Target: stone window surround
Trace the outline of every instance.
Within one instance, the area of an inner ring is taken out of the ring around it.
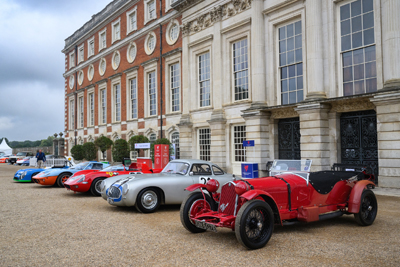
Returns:
[[[112,123],[119,122],[123,121],[122,120],[122,99],[121,94],[122,96],[121,76],[119,76],[112,79],[111,80],[111,93],[112,117]],[[116,102],[115,95],[115,86],[118,85],[120,86],[120,120],[118,121],[116,121],[116,113],[115,100]]]
[[[70,96],[68,100],[69,106],[68,123],[69,121],[69,130],[74,130],[75,116],[75,100],[74,96]]]
[[[197,110],[213,108],[213,61],[212,38],[207,38],[206,40],[202,40],[193,42],[195,44],[189,44],[189,71],[190,75],[189,80],[189,88],[192,88],[190,92],[192,96],[191,105],[191,110]],[[208,52],[210,53],[210,90],[211,94],[210,99],[210,106],[200,107],[200,98],[199,77],[199,72],[198,65],[199,67],[198,57],[203,54]]]
[[[105,73],[106,71],[106,67],[103,73],[102,69],[101,71],[101,67],[103,60],[105,62],[105,66],[107,66],[106,60],[107,59],[103,58],[99,61],[99,73],[102,77]]]
[[[107,28],[106,26],[103,30],[99,31],[98,36],[99,34],[99,50],[98,50],[99,52],[107,47]],[[102,43],[102,39],[101,37],[104,32],[105,40],[105,45],[104,47]]]
[[[89,81],[92,81],[94,76],[94,72],[95,72],[93,64],[90,64],[87,71],[87,76]],[[92,69],[93,71],[93,75],[90,74],[90,70]]]
[[[144,103],[149,103],[150,99],[149,100],[148,80],[148,75],[149,73],[154,71],[155,73],[156,80],[155,84],[156,98],[156,115],[154,115],[150,116],[150,105],[146,104],[145,107],[144,112],[145,112],[144,116],[145,118],[157,116],[158,112],[158,70],[157,72],[158,66],[158,61],[153,61],[155,62],[150,63],[147,65],[143,66],[143,77],[144,81],[143,83],[143,87],[145,91],[144,96]]]
[[[144,25],[145,25],[149,22],[155,19],[157,19],[157,2],[159,1],[153,0],[145,0],[143,1],[144,11]],[[148,4],[152,1],[154,1],[155,9],[155,14],[154,18],[150,18],[149,15],[150,15],[149,13]]]
[[[303,74],[303,95],[306,96],[307,94],[307,67],[306,54],[306,47],[305,43],[306,33],[305,24],[306,26],[305,17],[305,10],[303,6],[300,8],[294,10],[290,9],[284,9],[284,12],[271,14],[270,24],[267,30],[274,33],[273,37],[267,45],[265,46],[270,47],[272,53],[275,55],[274,59],[267,63],[266,69],[272,70],[275,79],[267,79],[267,87],[270,86],[270,88],[276,88],[276,90],[270,90],[270,94],[267,93],[267,99],[274,99],[271,105],[277,106],[281,106],[281,91],[279,65],[279,33],[278,29],[283,26],[301,20],[302,32],[302,42]],[[267,75],[269,74],[267,71]]]
[[[147,55],[151,55],[154,52],[157,45],[157,38],[156,34],[152,31],[148,33],[145,39],[144,46],[145,52]],[[148,46],[148,42],[150,38],[151,35],[154,39],[154,47],[151,51]]]
[[[77,94],[77,96],[78,103],[77,110],[78,115],[77,124],[78,124],[76,128],[79,129],[83,129],[84,127],[84,116],[85,118],[84,109],[84,101],[85,103],[84,95],[84,91],[83,91]],[[81,106],[80,98],[81,100],[82,98],[82,107]],[[80,115],[84,114],[83,115],[83,116]],[[81,108],[83,109],[82,111]]]
[[[377,88],[383,88],[383,63],[381,29],[382,28],[381,21],[381,5],[380,1],[374,0],[374,23],[375,45],[376,60],[377,84]],[[338,76],[337,83],[337,89],[336,96],[340,97],[344,95],[343,90],[343,67],[341,47],[341,39],[342,38],[337,38],[336,47],[335,52],[336,50],[337,70]],[[343,0],[335,3],[336,15],[336,26],[335,30],[338,36],[340,37],[341,30],[340,23],[340,7],[355,1],[357,0]]]
[[[115,70],[117,70],[121,62],[121,56],[119,51],[118,50],[114,52],[112,58],[112,68]],[[115,58],[118,54],[119,58],[119,60],[118,65],[115,61]]]
[[[133,120],[137,120],[139,118],[132,118],[131,114],[132,114],[131,95],[130,80],[137,78],[136,79],[136,87],[137,99],[136,103],[138,106],[138,70],[136,69],[126,73],[126,103],[128,108],[127,109],[127,121]]]
[[[136,30],[137,30],[137,4],[135,7],[130,10],[126,12],[127,22],[127,33],[126,33],[127,35],[132,32]],[[134,28],[131,28],[130,19],[130,18],[132,15],[136,17],[136,22]]]
[[[99,111],[98,114],[98,119],[99,121],[98,125],[106,125],[107,123],[107,82],[104,82],[98,85],[98,107]],[[102,105],[101,92],[103,89],[105,93],[105,115],[104,113],[105,119],[105,123],[103,123]]]
[[[129,63],[133,63],[135,61],[137,54],[137,47],[136,43],[132,41],[131,43],[130,41],[130,43],[127,50],[127,60]],[[130,49],[133,47],[135,47],[136,53],[135,52],[135,56],[133,59],[130,55]]]
[[[177,41],[179,39],[180,29],[180,25],[178,20],[174,19],[168,23],[168,25],[166,31],[166,40],[169,45],[174,45]],[[176,39],[174,40],[170,38],[170,31],[173,25],[175,25],[175,23],[178,27],[178,34]]]
[[[94,87],[93,87],[87,90],[87,124],[88,127],[93,127],[95,123],[95,100],[94,91]],[[91,109],[90,101],[90,97],[91,93],[93,96],[93,124],[90,124],[91,120],[90,115],[91,117],[91,112],[90,107]]]
[[[224,102],[229,101],[229,103],[236,103],[244,101],[248,101],[252,99],[252,95],[251,66],[251,40],[250,33],[251,31],[249,22],[244,26],[242,25],[238,27],[223,33],[222,39],[223,45],[223,62],[229,62],[228,67],[230,68],[222,71],[230,74],[223,77],[223,81],[227,86],[224,87],[230,90],[225,92],[226,97]],[[248,82],[249,80],[248,89],[248,99],[239,100],[235,101],[234,87],[235,85],[234,81],[233,68],[233,43],[247,38],[248,45]]]
[[[81,86],[83,84],[84,78],[84,74],[83,70],[80,70],[78,73],[78,84]]]
[[[75,68],[75,51],[73,51],[69,53],[69,69],[73,68],[74,66]]]
[[[82,43],[78,48],[78,64],[84,61],[84,43]]]
[[[111,23],[112,35],[112,44],[117,41],[121,39],[121,22],[120,24],[121,18],[118,18],[117,20]],[[119,36],[115,36],[116,32],[115,34],[115,28],[118,24],[119,28]]]
[[[87,40],[87,48],[88,46],[87,58],[89,58],[94,55],[94,50],[95,48],[94,49],[95,42],[94,44],[95,40],[95,38],[93,35],[91,38]],[[92,42],[93,44],[93,54],[91,51],[90,46]]]
[[[181,57],[181,53],[177,53],[165,58],[165,67],[164,71],[165,75],[165,99],[164,103],[166,112],[166,114],[175,113],[173,114],[180,113],[181,113],[182,107],[182,72]],[[180,67],[180,87],[179,100],[180,106],[179,111],[172,112],[172,108],[171,103],[172,99],[171,97],[170,70],[170,66],[175,64],[178,63]]]

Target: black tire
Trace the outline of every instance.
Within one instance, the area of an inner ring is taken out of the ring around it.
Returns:
[[[378,210],[378,205],[375,194],[370,190],[364,190],[361,196],[359,213],[354,214],[355,219],[359,225],[363,226],[367,226],[372,225],[376,217]]]
[[[198,233],[205,232],[206,230],[196,227],[190,218],[190,213],[192,212],[192,208],[194,208],[201,209],[201,208],[204,204],[204,198],[202,193],[200,192],[193,192],[185,199],[181,205],[180,210],[180,217],[182,225],[189,231],[193,233]],[[206,198],[206,200],[210,208],[215,211],[216,209],[216,205],[215,203],[208,194],[205,194]],[[201,206],[194,206],[195,203],[197,203]]]
[[[63,173],[59,175],[56,181],[56,184],[60,187],[62,187],[60,188],[64,187],[64,182],[72,175],[68,173]]]
[[[101,190],[100,186],[101,182],[106,178],[99,178],[95,179],[92,183],[90,188],[90,192],[95,196],[100,196],[101,194]]]
[[[245,247],[249,249],[258,249],[264,247],[268,242],[272,235],[274,227],[274,215],[272,210],[268,203],[260,200],[250,200],[243,205],[240,209],[236,218],[235,223],[235,233],[238,241]]]
[[[136,203],[136,207],[139,212],[146,213],[152,213],[156,211],[159,208],[161,200],[160,194],[158,190],[153,188],[148,188],[140,191],[137,197]]]

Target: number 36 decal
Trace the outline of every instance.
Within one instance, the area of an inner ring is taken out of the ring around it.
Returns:
[[[208,177],[200,177],[199,179],[199,183],[205,184],[212,178]]]

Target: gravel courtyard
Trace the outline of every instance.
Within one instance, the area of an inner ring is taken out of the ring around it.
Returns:
[[[182,227],[179,217],[179,206],[163,206],[154,214],[140,214],[133,208],[119,208],[110,205],[100,197],[94,197],[89,194],[75,194],[63,188],[47,187],[31,183],[16,183],[12,181],[13,174],[21,167],[0,164],[0,212],[0,266],[267,266],[400,266],[400,197],[378,196],[378,215],[374,225],[367,227],[359,227],[352,216],[346,216],[326,221],[294,226],[276,226],[270,242],[263,249],[248,251],[237,242],[234,232],[222,228],[218,233],[208,232],[200,234],[191,234]]]

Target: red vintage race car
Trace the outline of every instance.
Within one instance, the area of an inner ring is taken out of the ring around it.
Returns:
[[[375,187],[373,174],[367,174],[365,170],[338,171],[334,170],[328,171],[310,172],[311,160],[275,160],[271,168],[269,177],[250,179],[237,179],[222,186],[221,193],[216,193],[219,186],[218,182],[212,179],[206,184],[195,184],[185,189],[191,191],[200,190],[190,194],[181,205],[180,216],[182,224],[189,232],[196,233],[203,232],[207,230],[217,231],[217,227],[225,227],[234,230],[239,243],[249,249],[257,249],[265,246],[271,237],[275,224],[286,225],[317,221],[341,216],[345,214],[354,214],[356,221],[363,226],[371,225],[376,218],[378,207],[375,195],[370,189]]]
[[[105,179],[115,176],[120,175],[132,174],[143,173],[160,173],[163,169],[151,169],[145,164],[135,163],[131,163],[129,167],[126,167],[123,165],[110,166],[100,171],[84,172],[77,172],[66,181],[64,185],[67,189],[76,192],[85,192],[89,191],[96,196],[100,196],[101,191],[100,186],[101,182]]]

